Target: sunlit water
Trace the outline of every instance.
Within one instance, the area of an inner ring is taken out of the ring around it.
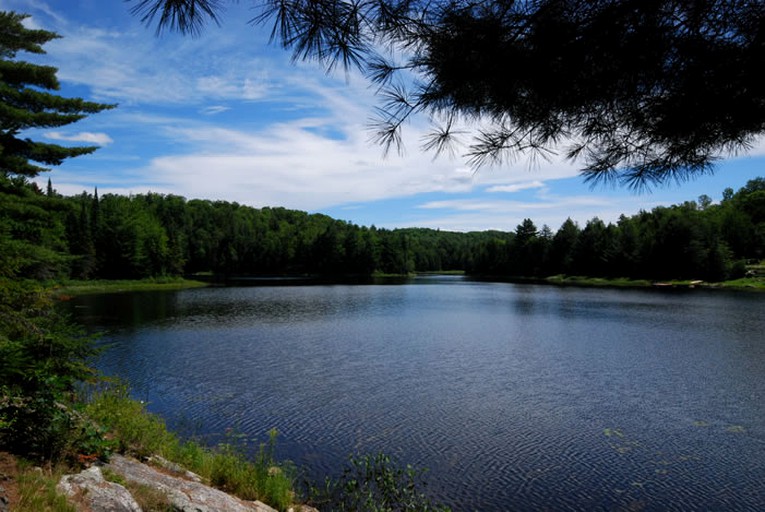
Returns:
[[[385,452],[401,462],[428,468],[429,493],[458,511],[567,510],[765,510],[765,294],[714,291],[612,290],[472,282],[459,277],[431,277],[400,285],[281,286],[195,289],[187,291],[82,297],[69,304],[77,317],[92,327],[108,330],[103,340],[110,345],[98,365],[105,373],[125,377],[138,399],[144,399],[175,428],[214,443],[228,428],[261,442],[270,428],[279,429],[279,456],[290,459],[314,477],[338,472],[350,453]]]

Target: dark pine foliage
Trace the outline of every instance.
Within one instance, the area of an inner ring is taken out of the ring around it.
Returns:
[[[40,54],[45,53],[42,45],[60,36],[50,31],[28,29],[22,24],[27,15],[12,12],[0,11],[0,176],[33,177],[48,169],[43,165],[60,165],[65,159],[91,153],[97,148],[93,146],[82,146],[68,147],[35,141],[21,135],[29,129],[61,127],[79,121],[88,115],[114,107],[110,105],[85,101],[79,98],[67,98],[51,93],[60,87],[56,75],[57,69],[50,66],[37,65],[16,59],[18,52],[24,52]]]
[[[357,67],[380,87],[381,108],[374,129],[385,147],[401,145],[401,127],[414,112],[433,114],[437,124],[424,146],[440,152],[461,131],[463,121],[481,121],[465,153],[475,167],[530,152],[544,158],[557,151],[581,162],[585,179],[613,181],[635,188],[683,180],[711,171],[717,157],[745,150],[765,129],[765,79],[760,69],[765,61],[765,3],[759,0],[450,0],[268,0],[255,2],[255,24],[270,24],[272,39],[293,52],[294,59],[315,59],[327,66]],[[158,31],[165,27],[195,34],[225,6],[222,0],[135,0],[134,10],[147,24],[157,20]]]

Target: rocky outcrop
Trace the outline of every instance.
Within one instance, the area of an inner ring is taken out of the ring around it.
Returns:
[[[258,501],[245,501],[203,484],[197,479],[189,479],[168,474],[143,463],[119,455],[111,456],[109,464],[105,467],[122,477],[128,482],[153,488],[160,491],[167,496],[175,509],[182,512],[276,512],[274,509]]]
[[[79,508],[93,512],[141,512],[141,508],[126,488],[116,483],[106,481],[99,467],[94,466],[74,475],[65,475],[57,486],[58,492],[69,497],[70,501],[80,506]]]
[[[70,497],[70,501],[78,505],[78,510],[93,512],[141,512],[141,508],[126,487],[147,488],[166,496],[173,509],[180,512],[278,512],[260,501],[245,501],[204,484],[201,477],[161,458],[155,457],[151,461],[156,467],[119,455],[113,455],[109,463],[101,467],[93,466],[76,475],[64,476],[58,486],[58,491]],[[125,482],[125,486],[104,480],[103,471],[116,475],[118,479]],[[310,507],[297,506],[290,512],[319,512]]]

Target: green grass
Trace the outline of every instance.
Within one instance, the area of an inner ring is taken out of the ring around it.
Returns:
[[[719,286],[725,288],[744,289],[748,289],[765,290],[765,278],[761,277],[750,277],[746,278],[742,278],[734,280],[726,281],[718,284]]]
[[[548,277],[543,282],[556,285],[603,287],[648,287],[657,285],[656,281],[631,279],[625,278],[600,278],[577,276],[556,275]],[[669,287],[688,288],[692,287],[705,288],[746,289],[765,290],[765,278],[761,277],[750,277],[733,280],[713,283],[693,280],[671,280],[661,281],[661,285]]]
[[[295,501],[294,485],[292,476],[293,472],[289,465],[276,463],[272,455],[277,432],[271,432],[271,442],[261,446],[254,460],[247,457],[245,445],[232,436],[231,441],[220,445],[214,450],[192,441],[183,441],[176,435],[168,431],[163,421],[159,417],[148,412],[143,404],[128,397],[127,392],[122,388],[97,391],[86,402],[83,413],[94,421],[108,430],[116,441],[120,452],[140,457],[158,455],[199,475],[213,486],[246,500],[260,500],[279,510],[284,510]]]
[[[100,293],[114,293],[134,291],[173,290],[208,286],[207,283],[176,277],[162,277],[137,280],[71,280],[53,283],[51,287],[57,297]]]
[[[556,275],[545,278],[545,281],[551,284],[562,285],[584,286],[605,287],[642,287],[651,286],[651,281],[645,280],[640,280],[624,278],[604,278],[577,276]]]
[[[20,512],[77,512],[77,508],[73,504],[69,503],[66,497],[57,493],[56,486],[60,479],[67,471],[67,467],[41,468],[34,467],[28,462],[19,459],[19,471],[17,477],[19,500],[14,510]]]

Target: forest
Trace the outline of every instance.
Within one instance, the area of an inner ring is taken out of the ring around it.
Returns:
[[[4,248],[1,263],[19,276],[37,279],[132,279],[205,273],[220,276],[295,275],[318,276],[370,276],[374,274],[406,274],[414,272],[462,270],[469,274],[500,277],[534,278],[558,275],[664,280],[698,279],[712,282],[742,277],[747,263],[765,258],[765,178],[756,178],[737,191],[726,189],[719,204],[704,194],[696,200],[621,217],[613,224],[594,218],[582,226],[568,218],[555,232],[548,226],[537,226],[532,219],[524,219],[513,232],[488,231],[463,233],[420,228],[390,229],[360,226],[324,215],[280,208],[255,208],[231,202],[194,199],[151,193],[126,196],[94,192],[65,197],[57,193],[49,179],[46,191],[31,182],[16,182],[6,179],[0,187],[0,243]]]

